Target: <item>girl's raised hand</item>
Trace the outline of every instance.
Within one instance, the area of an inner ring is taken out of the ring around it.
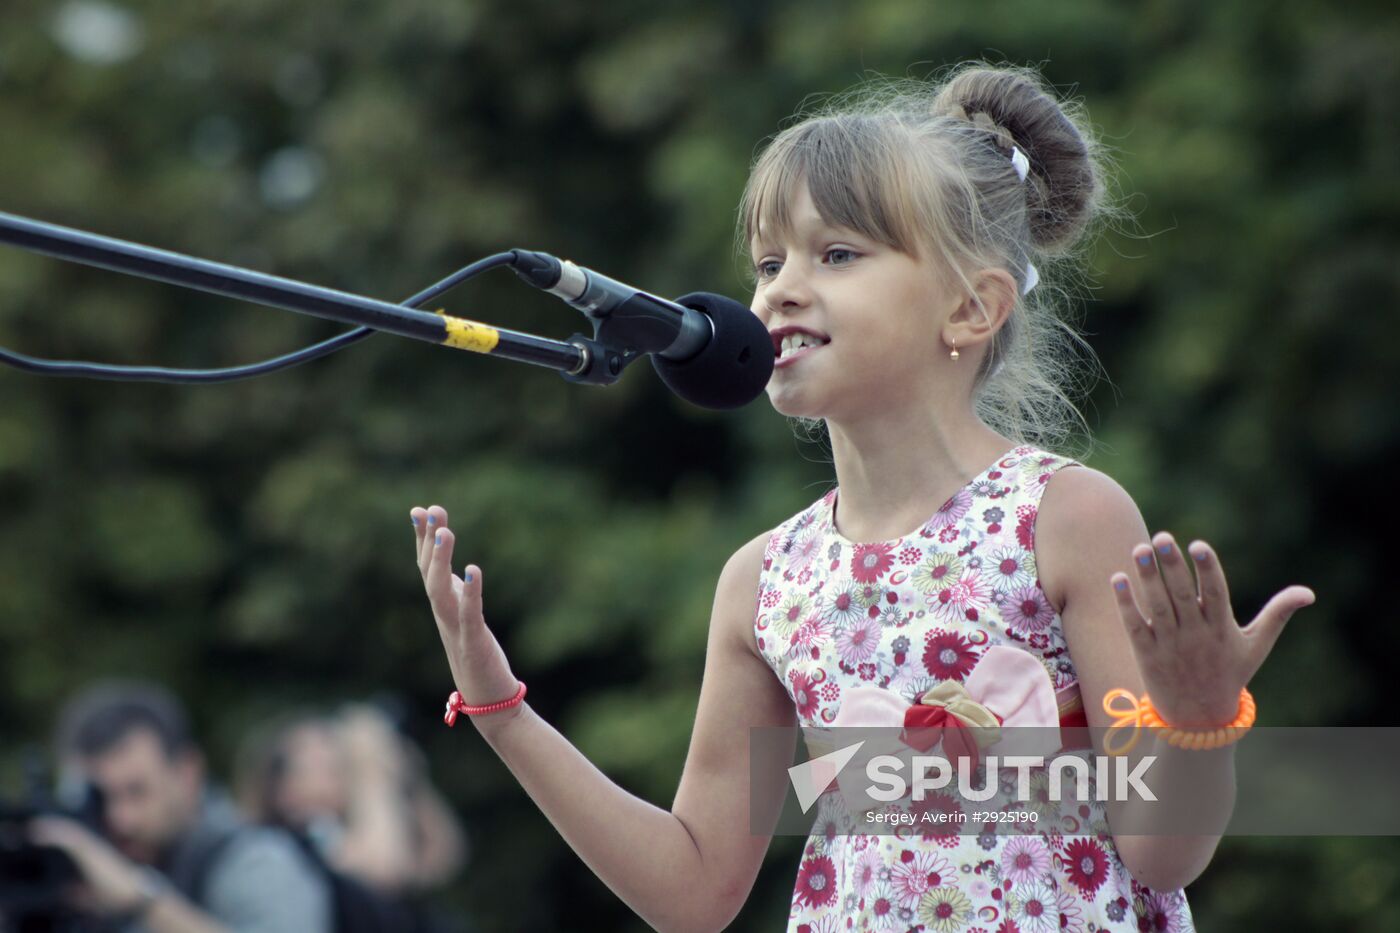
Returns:
[[[438,505],[427,508],[415,507],[410,512],[415,529],[418,564],[449,663],[456,688],[468,705],[483,705],[511,698],[517,691],[519,684],[498,641],[486,625],[482,611],[482,575],[479,566],[468,564],[464,570],[465,579],[453,573],[450,567],[455,537],[448,525],[448,513]],[[504,712],[471,717],[475,720],[506,718],[519,712],[520,705]]]
[[[1231,722],[1237,714],[1240,692],[1260,667],[1293,613],[1315,601],[1315,594],[1306,586],[1290,585],[1273,596],[1248,626],[1240,627],[1231,609],[1225,577],[1215,552],[1203,541],[1194,541],[1186,555],[1168,533],[1163,532],[1131,552],[1136,579],[1117,573],[1110,580],[1149,697],[1165,723],[1185,728],[1213,727]],[[1188,562],[1196,567],[1195,581]]]

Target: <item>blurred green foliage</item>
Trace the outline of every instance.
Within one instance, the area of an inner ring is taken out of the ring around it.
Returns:
[[[1400,640],[1383,596],[1400,428],[1395,401],[1400,347],[1400,19],[1392,3],[1028,2],[923,4],[905,0],[562,4],[540,0],[364,0],[333,5],[237,0],[176,4],[145,0],[7,0],[0,12],[0,209],[378,297],[405,296],[483,254],[513,245],[550,249],[662,293],[745,289],[732,248],[734,208],[755,148],[811,93],[841,90],[869,71],[904,76],[975,56],[1039,64],[1053,83],[1082,97],[1114,151],[1139,231],[1106,235],[1092,259],[1097,281],[1083,324],[1111,376],[1086,401],[1098,444],[1088,459],[1132,491],[1152,528],[1210,540],[1224,557],[1241,617],[1291,581],[1313,586],[1320,602],[1297,617],[1254,685],[1266,724],[1382,724]],[[13,791],[20,747],[45,741],[56,702],[94,676],[146,675],[186,696],[220,771],[247,727],[287,705],[395,694],[482,854],[446,898],[488,929],[642,928],[575,857],[476,736],[432,727],[450,680],[410,555],[410,506],[443,503],[460,532],[459,558],[483,565],[489,618],[531,689],[531,703],[624,786],[666,806],[688,747],[714,584],[728,553],[814,500],[833,481],[829,463],[762,400],[737,415],[706,414],[671,398],[643,363],[612,389],[575,388],[549,373],[381,336],[333,358],[251,382],[188,388],[63,381],[0,371],[0,786]],[[277,354],[336,332],[328,324],[0,249],[0,344],[36,355],[164,365],[227,365]],[[1390,839],[1228,839],[1190,895],[1201,929],[1393,929],[1400,925],[1400,851]],[[467,317],[564,338],[583,322],[500,273],[463,287],[444,304]],[[800,840],[778,839],[736,930],[772,930],[783,924]]]

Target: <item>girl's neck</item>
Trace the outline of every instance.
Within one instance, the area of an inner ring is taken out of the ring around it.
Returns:
[[[828,422],[839,493],[835,522],[842,536],[856,542],[877,542],[895,539],[927,520],[952,495],[1017,444],[989,428],[971,412],[956,420],[929,410],[890,411],[848,423]]]

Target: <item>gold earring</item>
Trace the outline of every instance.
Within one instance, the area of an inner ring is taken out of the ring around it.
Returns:
[[[954,342],[953,348],[949,355],[952,360],[956,361],[959,357],[959,353]]]

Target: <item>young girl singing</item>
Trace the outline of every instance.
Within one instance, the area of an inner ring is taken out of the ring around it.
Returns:
[[[1292,613],[1315,599],[1302,585],[1283,589],[1246,628],[1235,621],[1218,557],[1204,541],[1184,548],[1166,531],[1150,536],[1132,498],[1112,478],[1038,445],[1063,435],[1069,332],[1052,314],[1051,282],[1073,274],[1063,268],[1104,206],[1100,158],[1079,112],[1057,100],[1035,72],[972,63],[937,83],[873,86],[778,134],[752,168],[740,215],[757,282],[751,309],[771,331],[779,357],[766,392],[777,412],[825,422],[839,485],[798,514],[740,547],[719,574],[694,733],[676,798],[666,810],[621,790],[523,702],[525,690],[483,618],[481,568],[451,569],[455,540],[444,508],[412,509],[419,564],[458,691],[448,715],[465,712],[576,853],[645,921],[660,930],[720,930],[734,919],[750,892],[770,837],[750,832],[750,807],[772,812],[787,788],[782,770],[751,787],[748,731],[755,726],[839,726],[843,699],[857,692],[914,708],[936,689],[969,692],[993,654],[1037,690],[1051,690],[1063,725],[1111,726],[1111,695],[1126,696],[1135,721],[1165,725],[1145,739],[1159,780],[1191,787],[1198,813],[1214,834],[1158,836],[1087,833],[813,834],[804,850],[791,905],[789,930],[1191,930],[1192,920],[1182,889],[1207,866],[1234,806],[1233,742],[1253,720],[1247,686]]]

